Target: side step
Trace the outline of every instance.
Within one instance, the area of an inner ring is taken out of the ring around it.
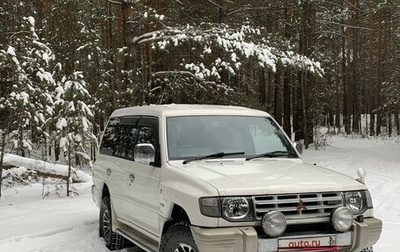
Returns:
[[[139,233],[138,232],[131,229],[130,230],[131,232],[128,231],[124,229],[118,228],[115,232],[121,235],[142,249],[148,252],[157,252],[158,250],[158,245],[154,242],[151,241],[147,239]]]

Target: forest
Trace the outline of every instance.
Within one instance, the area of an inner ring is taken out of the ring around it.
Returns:
[[[11,149],[23,156],[29,154],[32,148],[42,148],[42,156],[58,155],[69,147],[82,156],[89,155],[86,150],[93,149],[108,117],[113,110],[120,107],[151,104],[182,103],[226,104],[251,107],[270,112],[294,140],[303,140],[306,148],[314,141],[317,127],[326,126],[331,133],[354,134],[363,136],[400,135],[400,2],[396,0],[202,0],[33,0],[2,0],[0,6],[0,128],[11,144]]]

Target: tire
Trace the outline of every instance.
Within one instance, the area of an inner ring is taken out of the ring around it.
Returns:
[[[373,252],[373,247],[367,247],[369,248],[365,248],[360,252]]]
[[[125,242],[125,238],[118,234],[113,232],[112,229],[112,217],[111,206],[109,196],[108,198],[107,196],[102,199],[102,203],[100,208],[99,223],[99,235],[104,238],[106,245],[107,248],[111,250],[115,250],[124,248]]]
[[[199,252],[199,251],[195,243],[190,230],[190,225],[186,222],[183,222],[172,225],[162,237],[159,252]]]

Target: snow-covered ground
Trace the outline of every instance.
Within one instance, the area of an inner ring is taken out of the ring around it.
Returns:
[[[43,186],[38,183],[32,185],[3,189],[3,196],[0,201],[0,252],[61,252],[65,251],[72,252],[104,252],[108,251],[103,242],[98,236],[98,211],[91,198],[90,185],[90,181],[74,186],[79,195],[71,198],[60,197],[51,189],[53,185],[46,186],[44,191],[51,193],[43,199],[42,194]],[[306,150],[303,156],[307,162],[314,163],[345,173],[356,178],[358,168],[363,167],[368,173],[366,182],[369,187],[374,200],[375,212],[376,216],[384,221],[384,231],[380,240],[374,247],[374,251],[381,252],[398,252],[397,244],[400,231],[400,144],[399,140],[363,139],[354,139],[334,137],[328,140],[329,146],[319,150],[312,149]],[[137,247],[122,251],[140,251]]]
[[[379,139],[353,139],[334,137],[328,141],[330,146],[323,150],[317,151],[311,149],[306,151],[303,156],[306,161],[312,163],[339,171],[353,177],[357,177],[357,169],[364,168],[367,172],[366,183],[371,193],[374,204],[375,216],[383,221],[383,233],[379,241],[374,247],[374,251],[383,252],[395,252],[399,251],[398,246],[400,230],[400,139],[385,140]]]

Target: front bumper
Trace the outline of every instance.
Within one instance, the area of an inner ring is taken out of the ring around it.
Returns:
[[[365,248],[374,245],[379,239],[382,232],[382,227],[383,225],[381,220],[374,218],[365,218],[363,222],[355,222],[352,229],[353,231],[353,250],[351,251],[360,251]]]
[[[279,238],[259,239],[256,230],[252,227],[215,228],[211,228],[191,227],[193,237],[200,252],[269,252],[286,251],[282,249],[279,249]],[[352,230],[345,233],[314,235],[306,235],[287,237],[283,238],[288,239],[299,240],[303,239],[305,240],[323,236],[329,236],[334,238],[334,246],[346,248],[346,251],[360,251],[365,248],[371,246],[377,242],[380,236],[382,229],[382,223],[379,219],[371,218],[367,218],[362,222],[354,222]],[[295,250],[285,250],[288,251],[302,251],[297,249]]]

